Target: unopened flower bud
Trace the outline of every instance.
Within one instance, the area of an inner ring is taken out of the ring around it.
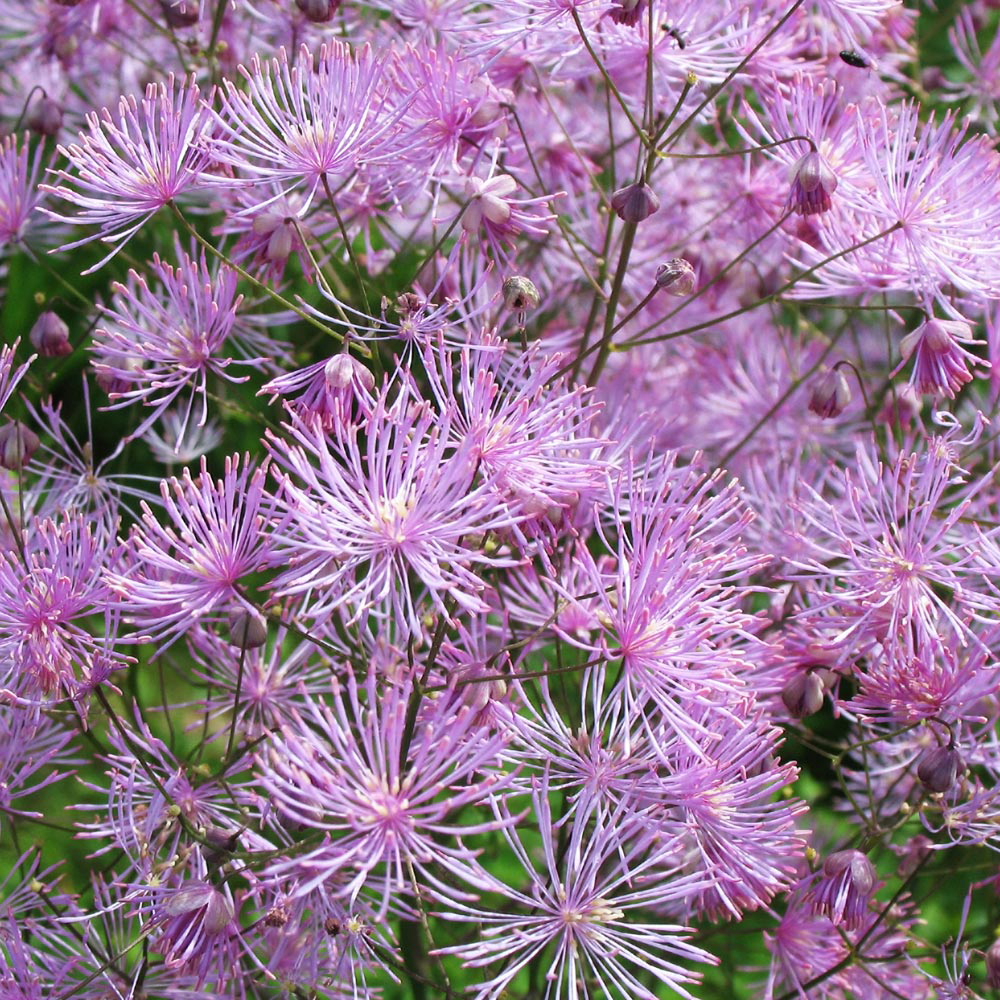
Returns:
[[[33,103],[25,118],[25,126],[34,132],[47,136],[54,136],[61,130],[63,119],[62,105],[46,95],[39,100]]]
[[[368,391],[374,388],[375,380],[370,371],[347,353],[341,353],[331,357],[324,367],[324,373],[327,385],[333,390],[346,389],[356,383]]]
[[[612,194],[611,205],[616,214],[624,221],[632,223],[641,222],[656,212],[660,206],[659,199],[648,184],[640,182],[625,186]]]
[[[797,674],[786,684],[781,693],[781,699],[789,713],[794,718],[801,719],[816,713],[823,705],[825,687],[823,679],[820,675],[812,671],[805,671]]]
[[[1000,937],[990,945],[985,954],[986,974],[986,980],[989,987],[994,990],[1000,989]]]
[[[537,288],[531,280],[526,277],[518,275],[507,278],[504,282],[502,288],[503,299],[507,308],[518,313],[524,313],[528,310],[536,308],[539,304],[540,298]]]
[[[790,207],[800,215],[808,215],[824,213],[832,207],[831,196],[837,188],[837,178],[822,156],[816,151],[811,151],[805,155],[792,167],[789,200]]]
[[[657,287],[671,295],[682,297],[690,295],[695,287],[695,272],[692,264],[683,258],[674,258],[657,266],[655,281]]]
[[[17,421],[7,423],[0,428],[0,467],[12,471],[22,468],[29,462],[40,444],[38,436],[23,424]]]
[[[197,23],[200,17],[200,0],[160,0],[160,5],[163,11],[165,21],[168,27],[175,28],[191,27]]]
[[[317,23],[328,22],[333,18],[341,4],[341,0],[295,0],[296,6],[308,20]]]
[[[934,747],[921,754],[917,767],[917,775],[922,784],[931,792],[940,793],[948,791],[965,770],[965,763],[960,753],[952,747]]]
[[[267,625],[263,618],[258,612],[239,606],[230,610],[229,615],[230,643],[242,649],[251,649],[261,647],[267,640]]]
[[[813,388],[808,405],[809,410],[820,417],[826,419],[839,416],[846,408],[852,398],[850,386],[841,366],[837,365],[825,373]]]
[[[69,331],[67,325],[57,314],[50,310],[46,310],[40,314],[29,334],[29,341],[43,357],[61,357],[71,354],[73,350],[69,340]]]

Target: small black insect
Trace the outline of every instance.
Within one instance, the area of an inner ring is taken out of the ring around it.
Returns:
[[[674,39],[680,49],[685,49],[686,43],[684,38],[678,29],[668,24],[662,24],[661,28],[666,34]]]
[[[850,66],[857,68],[868,68],[868,62],[857,52],[850,50],[845,50],[838,53],[841,59]]]

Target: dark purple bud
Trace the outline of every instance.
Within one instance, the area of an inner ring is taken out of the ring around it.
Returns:
[[[20,422],[14,421],[5,424],[0,430],[0,467],[12,471],[22,468],[28,463],[39,446],[40,442],[37,435]]]
[[[267,625],[263,618],[258,612],[242,607],[235,607],[229,613],[230,641],[232,645],[242,648],[249,649],[257,648],[265,644],[267,637]]]
[[[951,747],[934,747],[921,754],[917,767],[917,775],[922,784],[931,792],[942,793],[950,789],[965,770],[965,763],[959,752]]]
[[[657,267],[655,281],[656,287],[672,295],[683,297],[690,295],[695,287],[695,271],[691,263],[682,258],[673,258]]]
[[[646,183],[639,182],[620,189],[612,194],[611,205],[616,214],[624,221],[634,223],[641,222],[656,212],[660,206],[659,199],[653,191]]]
[[[342,0],[295,0],[296,6],[309,21],[320,23],[328,22],[333,18],[341,4]]]
[[[50,310],[46,310],[40,314],[29,334],[29,341],[43,357],[62,357],[71,354],[73,350],[69,340],[69,331],[65,322],[55,313]]]
[[[190,27],[196,24],[200,17],[200,0],[160,0],[160,5],[163,11],[165,21],[169,27],[174,28]]]
[[[25,118],[25,126],[34,132],[47,136],[55,136],[62,129],[63,115],[61,104],[44,95],[40,100],[33,103]]]
[[[826,372],[813,388],[808,405],[809,410],[819,416],[826,419],[835,417],[840,415],[851,401],[852,395],[848,381],[839,365]]]
[[[781,693],[781,699],[789,713],[794,718],[801,719],[816,713],[823,705],[825,687],[823,679],[820,675],[812,671],[799,672],[786,684]]]
[[[514,312],[523,313],[538,306],[540,301],[538,290],[532,281],[526,277],[517,275],[507,278],[504,282],[502,288],[503,299],[506,307]]]
[[[801,158],[792,168],[789,202],[791,208],[800,215],[808,215],[824,213],[832,207],[831,196],[836,189],[838,183],[835,175],[822,156],[817,151],[812,151]]]

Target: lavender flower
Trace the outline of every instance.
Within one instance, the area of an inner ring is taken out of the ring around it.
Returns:
[[[87,270],[92,272],[116,254],[146,223],[159,210],[196,185],[205,162],[201,144],[208,114],[201,105],[199,87],[192,81],[177,85],[172,74],[166,83],[150,84],[140,103],[133,97],[121,98],[114,118],[107,109],[87,115],[88,133],[80,134],[80,143],[58,148],[75,172],[60,169],[54,173],[66,183],[42,187],[80,209],[79,214],[66,217],[47,210],[52,217],[68,223],[97,226],[98,232],[62,246],[63,251],[97,239],[116,246],[102,261]]]

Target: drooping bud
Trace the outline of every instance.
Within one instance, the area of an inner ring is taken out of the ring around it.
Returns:
[[[374,377],[368,369],[348,353],[344,352],[331,357],[324,367],[324,374],[328,387],[333,390],[345,390],[353,384],[358,384],[367,391],[371,391],[374,387],[375,381]]]
[[[537,307],[541,301],[537,288],[531,280],[524,276],[516,275],[508,278],[503,282],[502,293],[505,306],[512,311],[521,314]]]
[[[32,104],[25,118],[26,127],[39,134],[46,136],[55,136],[61,130],[63,119],[63,112],[60,103],[47,96],[43,96]]]
[[[611,199],[611,205],[616,214],[624,221],[634,223],[641,222],[656,212],[661,205],[658,198],[649,185],[643,182],[638,182],[622,188],[613,193]]]
[[[295,0],[296,6],[308,20],[317,23],[324,23],[330,21],[335,15],[341,4],[341,0]]]
[[[63,357],[72,353],[73,348],[69,340],[69,331],[65,322],[54,312],[48,309],[40,314],[29,334],[29,341],[43,357]]]
[[[159,0],[167,26],[173,28],[179,28],[190,27],[196,24],[200,17],[200,0]]]
[[[952,747],[934,747],[924,752],[920,757],[917,768],[917,775],[922,784],[931,792],[940,793],[948,791],[965,770],[965,763],[960,753]]]
[[[823,705],[825,689],[823,678],[817,673],[813,671],[805,671],[797,674],[783,687],[781,694],[781,699],[789,713],[794,718],[801,719],[816,713]]]
[[[241,606],[230,609],[229,617],[230,641],[232,645],[245,649],[260,648],[267,640],[267,626],[265,621],[259,613]]]
[[[657,288],[665,291],[669,294],[680,297],[686,297],[694,291],[696,280],[694,268],[690,262],[683,258],[673,258],[659,265],[656,270],[655,283]]]
[[[22,468],[29,462],[40,444],[38,436],[23,424],[17,421],[5,423],[0,429],[0,467],[12,471]]]
[[[791,189],[789,195],[789,206],[800,215],[820,214],[830,210],[832,206],[831,196],[837,188],[837,178],[821,154],[814,150],[806,154],[793,165],[791,172]]]
[[[824,374],[813,388],[807,408],[819,417],[827,419],[839,416],[846,409],[852,398],[851,389],[840,363]]]

